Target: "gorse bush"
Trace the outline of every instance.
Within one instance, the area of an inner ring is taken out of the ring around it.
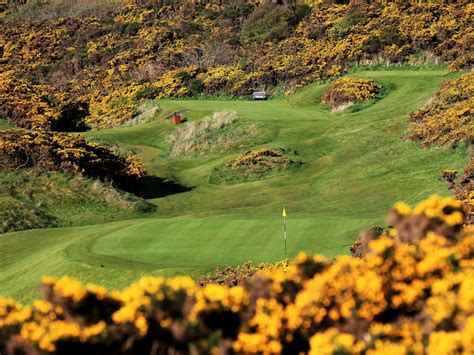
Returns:
[[[458,171],[456,170],[447,169],[442,171],[441,179],[446,180],[449,184],[449,188],[452,189],[456,198],[463,203],[465,210],[467,211],[466,216],[466,224],[474,224],[474,152],[472,152],[468,163],[464,170],[464,174],[458,178]]]
[[[447,146],[451,146],[461,144],[472,144],[474,141],[474,122],[473,118],[474,104],[474,69],[456,79],[448,80],[443,83],[431,102],[422,109],[410,114],[410,120],[412,123],[410,129],[410,139],[421,141],[424,146],[436,145]]]
[[[135,189],[147,174],[143,164],[131,156],[120,156],[113,153],[110,149],[86,140],[83,136],[63,133],[41,132],[16,129],[0,131],[0,165],[7,170],[30,169],[38,171],[58,171],[68,173],[75,173],[113,183],[118,187],[128,191]]]
[[[88,128],[83,119],[89,115],[88,104],[79,100],[75,100],[62,93],[50,93],[48,89],[48,85],[35,85],[30,83],[26,80],[15,78],[13,71],[7,71],[0,74],[0,80],[3,84],[0,88],[0,115],[7,118],[10,123],[24,128],[45,130],[62,131],[83,131]]]
[[[5,353],[54,353],[63,354],[90,353],[112,354],[117,353],[285,353],[336,354],[347,353],[364,354],[411,353],[445,354],[470,353],[474,350],[474,297],[472,290],[474,279],[474,235],[472,229],[463,226],[464,214],[457,200],[435,196],[412,208],[404,204],[397,204],[392,212],[393,232],[369,243],[367,254],[362,258],[340,256],[333,262],[323,257],[301,254],[285,269],[276,268],[256,275],[239,286],[230,287],[214,284],[199,287],[188,277],[165,278],[147,276],[120,292],[109,292],[100,286],[84,285],[70,277],[44,277],[41,288],[44,299],[23,307],[11,299],[0,299],[0,352]]]
[[[461,201],[464,205],[465,210],[467,211],[466,222],[468,224],[474,224],[474,153],[471,153],[469,161],[460,180],[455,187],[456,198]]]
[[[270,176],[276,176],[293,167],[301,166],[302,161],[293,153],[282,149],[264,148],[259,148],[254,150],[248,151],[229,161],[222,166],[215,169],[212,173],[209,181],[216,184],[221,183],[234,183],[258,180]]]
[[[45,121],[55,120],[62,105],[72,100],[81,104],[84,124],[96,128],[115,127],[136,116],[143,100],[159,98],[222,94],[234,96],[250,94],[255,89],[279,86],[288,93],[307,83],[342,74],[348,65],[378,61],[390,64],[408,63],[413,56],[421,52],[427,53],[437,62],[450,63],[451,69],[469,68],[473,63],[471,17],[473,4],[466,0],[453,2],[377,1],[339,4],[333,1],[281,2],[238,0],[230,2],[200,1],[143,1],[125,0],[120,2],[88,1],[84,4],[70,1],[47,5],[33,2],[14,13],[7,12],[0,15],[0,56],[0,72],[11,71],[8,77],[1,75],[0,101],[6,109],[2,115],[11,122],[29,128]],[[24,94],[8,83],[13,80],[30,90],[26,104]],[[9,98],[6,106],[2,94]]]
[[[471,145],[474,141],[474,122],[473,118],[474,104],[474,70],[470,70],[457,78],[449,80],[443,82],[440,89],[425,107],[415,112],[410,113],[409,118],[411,122],[409,138],[416,141],[420,141],[424,146],[446,146]],[[448,181],[457,199],[462,201],[467,211],[466,223],[474,223],[474,172],[472,152],[462,177],[456,180],[458,172],[449,169],[442,172],[442,179]]]
[[[282,163],[289,163],[291,160],[283,156],[282,153],[274,149],[268,148],[260,148],[253,151],[248,151],[229,163],[232,168],[236,168],[244,166],[255,165],[262,163],[262,165],[271,165],[274,161],[275,165]],[[268,158],[276,158],[274,159],[266,159]]]
[[[360,78],[345,77],[336,80],[329,85],[325,90],[322,99],[322,103],[330,106],[334,110],[342,106],[346,106],[371,99],[375,97],[377,93],[382,87],[381,85],[372,80],[368,79]]]

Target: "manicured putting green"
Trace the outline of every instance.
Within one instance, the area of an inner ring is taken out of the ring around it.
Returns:
[[[151,273],[168,275],[187,274],[196,277],[213,270],[216,265],[240,264],[250,260],[259,261],[277,261],[285,258],[282,230],[282,220],[277,216],[262,215],[257,218],[248,218],[240,216],[188,219],[183,218],[167,219],[145,219],[92,226],[52,230],[47,233],[17,232],[2,240],[2,249],[11,252],[2,259],[1,286],[2,293],[29,300],[36,292],[32,279],[36,283],[44,275],[73,275],[86,282],[98,282],[111,288],[120,288],[142,275]],[[292,216],[288,222],[288,257],[292,257],[302,250],[332,255],[343,253],[352,240],[355,232],[373,221],[364,219],[360,220],[342,219],[335,216],[320,218]],[[17,248],[22,244],[29,248]],[[339,237],[333,238],[334,233]]]
[[[0,293],[28,301],[37,295],[37,287],[42,275],[73,275],[86,282],[99,283],[111,288],[120,288],[144,274],[176,275],[187,274],[197,278],[219,265],[280,260],[284,258],[283,249],[281,212],[284,205],[289,211],[289,257],[301,250],[332,256],[348,252],[348,247],[360,229],[376,224],[386,224],[386,215],[393,203],[399,200],[414,203],[434,193],[449,194],[445,184],[437,179],[442,168],[460,169],[467,161],[467,148],[443,148],[421,149],[418,144],[401,139],[407,133],[409,112],[424,105],[447,77],[446,68],[435,69],[362,71],[350,75],[372,78],[383,84],[388,91],[382,99],[355,112],[332,115],[317,103],[325,85],[309,85],[290,97],[262,102],[240,101],[166,100],[158,103],[163,108],[160,116],[151,122],[129,127],[86,133],[89,137],[123,144],[138,153],[153,174],[178,181],[188,187],[188,191],[176,189],[172,186],[166,190],[159,184],[149,198],[159,206],[156,214],[139,219],[89,226],[13,233],[0,236]],[[264,146],[296,150],[304,163],[302,167],[286,175],[264,180],[227,186],[208,184],[212,170],[243,151],[235,150],[191,158],[169,158],[166,153],[166,135],[176,128],[165,117],[172,111],[189,110],[185,117],[192,121],[221,110],[236,110],[241,121],[259,123],[265,130],[265,140],[248,147]]]

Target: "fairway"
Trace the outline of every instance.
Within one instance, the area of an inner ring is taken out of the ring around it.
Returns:
[[[255,262],[276,261],[284,258],[281,212],[284,205],[288,211],[288,258],[303,250],[333,256],[346,253],[359,230],[377,224],[386,225],[385,216],[395,201],[402,200],[412,203],[419,201],[434,193],[449,194],[445,183],[437,180],[443,168],[459,169],[465,164],[468,148],[446,149],[440,148],[422,149],[418,144],[401,139],[408,132],[408,113],[425,104],[448,76],[445,68],[414,70],[376,70],[351,73],[351,76],[368,77],[384,85],[386,92],[383,98],[354,112],[332,115],[318,103],[325,85],[313,84],[288,97],[261,102],[238,100],[166,100],[157,102],[161,109],[159,116],[150,122],[129,127],[87,132],[87,137],[113,143],[117,142],[136,152],[152,175],[179,182],[184,189],[157,190],[149,197],[158,207],[156,212],[143,218],[88,226],[19,232],[0,235],[0,293],[26,302],[37,296],[37,287],[42,275],[69,275],[112,288],[120,288],[144,274],[166,275],[187,274],[197,278],[213,270],[216,266],[240,264],[250,260]],[[261,146],[290,149],[296,151],[304,163],[299,169],[288,174],[259,181],[227,185],[212,185],[207,181],[214,168],[237,156],[243,149],[186,158],[170,158],[167,153],[166,137],[175,127],[164,116],[186,109],[186,118],[196,121],[217,111],[234,110],[242,122],[259,123],[264,133],[248,149]]]

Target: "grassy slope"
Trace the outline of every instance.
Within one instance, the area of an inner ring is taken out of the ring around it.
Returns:
[[[159,273],[167,275],[182,273],[198,276],[212,270],[216,265],[241,263],[247,261],[274,261],[283,258],[280,215],[282,206],[287,206],[289,213],[289,257],[302,250],[332,255],[344,253],[359,229],[384,221],[387,212],[394,201],[402,199],[413,203],[435,192],[447,194],[446,185],[436,180],[442,168],[460,168],[466,161],[466,149],[421,149],[414,143],[401,140],[408,126],[407,114],[427,101],[446,77],[443,69],[421,70],[365,71],[353,75],[372,77],[392,89],[385,98],[360,111],[331,117],[323,107],[312,104],[324,87],[319,85],[309,86],[287,99],[258,102],[240,101],[170,100],[162,102],[163,117],[170,112],[185,109],[194,110],[187,117],[195,120],[217,110],[236,110],[243,121],[259,122],[269,129],[269,146],[296,149],[305,163],[303,167],[290,175],[254,182],[229,186],[212,186],[207,183],[209,175],[214,167],[233,157],[237,152],[186,159],[168,159],[164,154],[164,135],[173,128],[169,120],[159,119],[153,122],[125,128],[89,133],[91,137],[124,143],[138,152],[152,172],[164,177],[176,178],[185,185],[195,187],[191,191],[159,198],[153,200],[159,207],[157,214],[151,218],[74,228],[22,232],[0,236],[0,293],[30,300],[35,294],[35,288],[42,274],[68,274],[111,287],[121,287],[144,273]]]
[[[132,194],[117,190],[106,184],[79,176],[74,177],[56,172],[36,174],[31,172],[20,171],[14,172],[0,172],[0,209],[0,219],[3,217],[21,221],[31,219],[35,211],[41,211],[57,218],[55,224],[47,223],[37,225],[33,224],[34,228],[44,228],[44,226],[68,226],[87,225],[141,217],[147,211],[153,210],[154,206],[148,202]],[[22,219],[15,217],[17,206],[23,204],[29,208],[22,210],[25,214]],[[19,222],[14,230],[20,230],[32,228],[29,224],[23,225]],[[0,225],[0,231],[4,229]]]

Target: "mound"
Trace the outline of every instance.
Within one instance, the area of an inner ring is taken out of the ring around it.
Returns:
[[[0,190],[0,218],[3,223],[0,227],[0,232],[16,231],[37,228],[42,228],[82,224],[87,224],[103,222],[118,218],[124,218],[154,211],[154,205],[134,195],[116,189],[109,185],[79,176],[69,176],[58,172],[37,174],[30,171],[12,172],[0,172],[1,185]]]
[[[445,81],[430,103],[420,110],[409,115],[412,122],[410,129],[410,139],[421,141],[424,146],[436,145],[447,146],[451,146],[459,144],[470,144],[474,143],[474,122],[473,118],[474,106],[474,69],[455,79]]]
[[[222,112],[215,112],[212,116],[199,121],[187,123],[176,128],[176,130],[168,136],[167,140],[169,145],[169,155],[172,157],[188,157],[194,155],[198,155],[212,153],[221,153],[253,143],[255,138],[259,136],[261,132],[261,128],[256,124],[244,124],[238,121],[237,113],[230,111],[224,111]]]
[[[228,161],[227,163],[213,171],[208,182],[215,184],[235,183],[259,180],[267,177],[280,175],[291,168],[297,167],[302,164],[294,152],[293,153],[287,150],[267,148],[260,148],[255,150],[246,152],[235,159]]]
[[[26,204],[12,198],[2,198],[0,200],[0,220],[2,221],[0,227],[0,233],[6,233],[8,232],[42,228],[55,227],[59,225],[59,220],[58,218],[43,211],[31,205]]]
[[[202,354],[215,353],[352,354],[423,353],[469,354],[474,347],[474,303],[472,287],[474,281],[472,259],[474,252],[473,230],[462,226],[463,217],[458,200],[433,197],[412,209],[404,204],[398,204],[391,214],[395,229],[391,234],[369,243],[370,252],[361,259],[341,255],[335,260],[301,254],[283,270],[277,267],[246,281],[243,286],[229,287],[212,284],[199,288],[190,277],[165,278],[146,276],[123,291],[108,292],[102,287],[89,284],[85,286],[75,279],[65,276],[60,278],[44,277],[41,288],[44,299],[25,307],[10,299],[0,299],[0,352],[5,353],[54,353],[58,354],[85,353],[195,353]],[[439,235],[442,230],[448,235]]]
[[[351,105],[371,99],[375,97],[377,93],[382,87],[381,85],[372,80],[368,79],[360,78],[345,77],[336,80],[329,85],[324,92],[322,100],[322,103],[330,106],[333,111],[340,111],[344,108],[350,107]]]
[[[59,171],[67,173],[79,173],[85,176],[112,183],[123,190],[134,190],[143,179],[147,173],[142,163],[131,156],[120,156],[113,153],[110,149],[88,141],[81,135],[72,135],[61,133],[27,131],[22,129],[0,131],[0,165],[6,170],[31,169],[38,171]]]

